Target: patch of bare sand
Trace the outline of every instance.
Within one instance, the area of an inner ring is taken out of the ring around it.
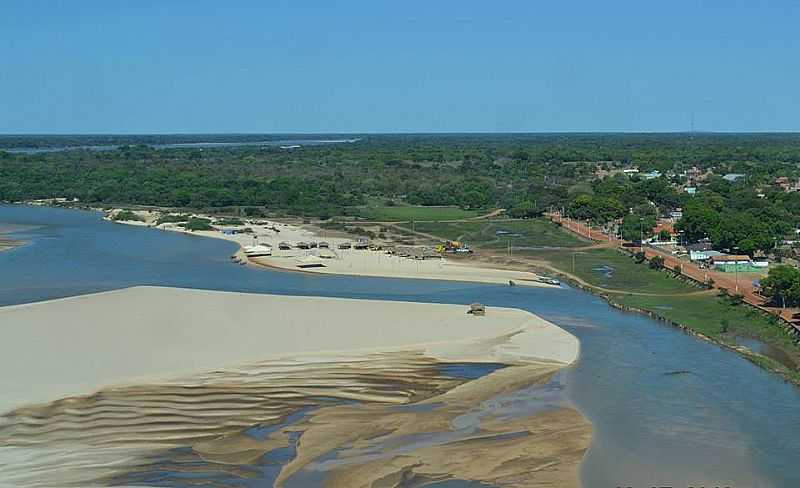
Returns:
[[[413,486],[412,480],[453,479],[494,480],[509,486],[544,486],[545,480],[559,480],[554,486],[571,486],[577,478],[577,465],[588,443],[589,423],[568,406],[507,418],[492,406],[494,398],[543,381],[578,357],[578,340],[561,329],[525,311],[489,307],[486,317],[469,317],[464,306],[294,297],[145,287],[0,309],[0,327],[8,339],[1,348],[3,415],[0,421],[0,481],[27,487],[55,479],[61,485],[124,484],[152,473],[191,471],[200,480],[223,472],[232,477],[246,476],[265,454],[291,445],[291,437],[300,434],[296,457],[282,468],[278,482],[292,486],[293,477],[319,469],[331,486]],[[441,361],[501,362],[510,365],[478,380],[455,379],[440,372]],[[271,434],[260,439],[246,433],[251,427],[276,426]],[[303,420],[283,425],[292,414],[310,407]],[[475,467],[475,452],[487,458]],[[430,442],[412,442],[420,436]]]
[[[469,420],[469,413],[488,400],[533,384],[546,382],[559,368],[551,365],[527,365],[505,368],[481,379],[463,384],[443,394],[421,402],[437,408],[401,412],[374,405],[365,407],[343,406],[324,409],[297,427],[303,432],[297,455],[281,472],[277,485],[301,486],[292,482],[292,476],[303,469],[324,473],[327,487],[411,487],[438,480],[459,479],[484,482],[500,486],[525,487],[579,487],[578,467],[591,438],[591,426],[576,410],[565,406],[515,418],[501,417],[490,408],[478,419]],[[323,462],[317,461],[327,455],[332,459]]]

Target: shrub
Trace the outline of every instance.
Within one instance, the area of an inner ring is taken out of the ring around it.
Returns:
[[[156,221],[156,225],[159,225],[163,223],[178,223],[187,222],[191,216],[187,214],[161,214]]]
[[[112,218],[112,220],[117,221],[144,221],[144,219],[133,212],[129,210],[121,210],[115,214]]]
[[[656,269],[656,270],[660,269],[664,267],[664,258],[660,256],[654,256],[650,261],[648,266],[652,269]]]
[[[211,221],[205,218],[191,217],[185,224],[180,224],[189,231],[212,230]]]
[[[244,225],[244,223],[241,219],[237,218],[232,218],[228,217],[230,218],[223,218],[216,221],[216,225],[229,226],[239,226]]]

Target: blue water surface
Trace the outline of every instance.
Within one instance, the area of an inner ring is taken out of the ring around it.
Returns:
[[[228,259],[237,246],[225,241],[106,222],[95,212],[35,207],[0,205],[0,223],[38,226],[12,235],[29,243],[10,251],[0,252],[0,305],[18,304],[138,285],[159,285],[247,292],[465,304],[480,302],[492,306],[514,307],[531,311],[573,333],[581,342],[581,360],[561,376],[567,397],[594,425],[592,445],[581,467],[584,486],[594,488],[670,486],[674,487],[707,486],[800,488],[800,390],[734,354],[648,318],[614,309],[598,298],[578,290],[500,286],[440,281],[328,276],[273,271],[234,264]],[[664,373],[686,369],[690,374],[669,375]]]

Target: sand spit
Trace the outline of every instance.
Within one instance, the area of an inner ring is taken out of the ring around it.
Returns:
[[[258,265],[293,271],[304,271],[309,273],[463,281],[496,284],[507,284],[511,281],[523,286],[554,286],[539,280],[540,276],[532,272],[494,268],[486,265],[445,258],[415,259],[388,254],[383,251],[363,249],[339,249],[343,243],[352,244],[356,241],[355,236],[343,236],[339,233],[325,233],[300,226],[258,219],[239,226],[223,225],[214,230],[189,232],[177,223],[167,223],[157,224],[157,213],[150,211],[135,211],[139,221],[116,221],[122,224],[153,227],[164,230],[223,239],[234,242],[243,247],[260,244],[272,246],[273,256],[247,259],[242,251],[236,255],[240,259]],[[328,243],[328,248],[300,249],[293,246],[301,242]],[[108,213],[108,221],[119,213],[121,209],[114,209]],[[281,242],[291,244],[291,249],[280,249]],[[214,216],[196,215],[214,221]]]
[[[23,244],[23,241],[9,238],[4,235],[6,234],[35,228],[35,226],[26,226],[6,224],[0,223],[0,251],[9,250],[19,246]]]
[[[259,480],[260,486],[391,486],[417,486],[420,482],[452,478],[498,482],[505,486],[577,486],[577,466],[587,446],[591,427],[568,404],[538,404],[519,409],[518,392],[541,385],[578,356],[578,340],[559,328],[524,311],[489,307],[486,317],[467,316],[465,306],[261,295],[150,287],[136,288],[0,309],[0,325],[7,339],[0,344],[0,435],[0,485],[21,486],[162,486],[165,481],[181,486],[202,481],[207,486],[239,486],[246,480]],[[446,373],[447,363],[502,363],[508,366],[475,380]],[[474,453],[484,453],[486,461],[475,467]],[[527,392],[519,398],[537,398]]]
[[[14,248],[22,244],[22,242],[18,240],[14,240],[0,237],[0,251],[9,250]]]

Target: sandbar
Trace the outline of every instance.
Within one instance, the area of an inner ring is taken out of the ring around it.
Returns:
[[[579,356],[579,341],[564,330],[526,311],[488,306],[484,317],[467,314],[467,306],[329,298],[283,296],[155,287],[135,288],[0,308],[0,326],[5,338],[0,348],[0,486],[146,486],[191,470],[198,482],[207,477],[233,486],[257,469],[269,453],[295,448],[271,480],[275,486],[318,486],[322,475],[325,486],[377,486],[412,479],[422,482],[451,479],[470,479],[510,486],[578,486],[578,466],[589,443],[592,426],[567,403],[520,413],[513,398],[519,391],[546,382]],[[505,364],[476,380],[444,374],[443,364]],[[477,453],[485,462],[474,464]]]
[[[5,338],[0,344],[0,412],[24,404],[46,401],[73,394],[89,393],[104,386],[157,379],[168,375],[187,374],[228,365],[300,354],[352,351],[366,352],[417,349],[434,358],[477,361],[551,361],[566,365],[577,359],[579,342],[573,336],[527,311],[490,307],[485,318],[466,314],[467,306],[311,297],[282,296],[155,287],[136,287],[128,289],[0,308],[0,327]],[[483,346],[481,340],[496,340]]]

